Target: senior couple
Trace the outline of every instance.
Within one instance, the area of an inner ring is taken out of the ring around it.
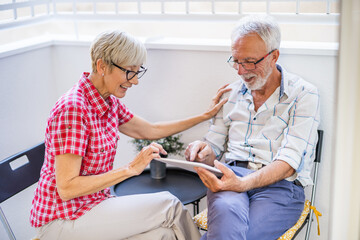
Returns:
[[[316,88],[301,78],[288,72],[276,62],[279,58],[280,30],[275,21],[268,16],[248,16],[241,19],[232,32],[231,55],[227,62],[238,72],[239,80],[218,90],[209,109],[200,115],[172,122],[151,123],[134,114],[120,101],[145,73],[146,49],[140,41],[126,33],[117,31],[102,33],[94,41],[91,47],[92,73],[84,72],[79,81],[57,101],[48,118],[45,141],[46,147],[45,159],[32,205],[30,220],[32,226],[37,229],[37,239],[175,239],[194,240],[198,239],[239,240],[277,239],[296,222],[302,211],[304,202],[304,187],[312,183],[310,176],[317,137],[316,131],[319,124],[319,96]],[[109,187],[133,176],[139,175],[152,159],[160,157],[160,153],[166,154],[161,145],[153,143],[143,148],[130,163],[117,169],[112,169],[120,132],[133,138],[146,139],[158,139],[183,131],[212,117],[212,124],[203,141],[195,141],[187,147],[185,154],[186,160],[202,162],[218,168],[225,174],[220,179],[204,168],[197,168],[198,175],[208,188],[208,231],[201,236],[190,215],[178,199],[167,192],[116,197],[110,195]],[[219,159],[224,159],[225,163],[220,163]]]

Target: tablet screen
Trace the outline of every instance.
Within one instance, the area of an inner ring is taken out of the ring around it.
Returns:
[[[220,170],[216,168],[202,163],[196,162],[192,162],[184,160],[173,159],[165,158],[156,158],[158,159],[153,159],[155,160],[166,163],[170,165],[185,169],[189,171],[196,172],[194,169],[194,167],[201,167],[206,169],[210,171],[216,175],[217,177],[221,177],[223,174]]]

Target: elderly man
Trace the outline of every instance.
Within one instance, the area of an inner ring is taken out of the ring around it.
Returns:
[[[232,34],[232,55],[228,61],[242,79],[230,85],[231,92],[224,94],[228,101],[214,119],[204,141],[195,141],[188,146],[185,152],[186,160],[202,162],[217,167],[225,174],[220,179],[203,168],[196,168],[199,176],[208,188],[208,231],[201,239],[243,239],[252,240],[277,239],[289,228],[294,225],[302,212],[304,201],[304,187],[313,183],[310,174],[317,140],[317,130],[319,123],[319,96],[317,88],[295,75],[288,72],[276,62],[279,58],[280,32],[279,27],[270,16],[249,16],[241,19]],[[218,162],[224,153],[226,165]]]

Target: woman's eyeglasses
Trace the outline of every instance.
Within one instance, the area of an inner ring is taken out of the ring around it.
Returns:
[[[144,75],[147,70],[145,67],[141,66],[140,65],[140,70],[136,72],[134,71],[128,70],[120,66],[119,66],[112,62],[112,66],[113,65],[126,73],[126,77],[127,81],[129,81],[135,77],[136,75],[139,80],[143,75]]]

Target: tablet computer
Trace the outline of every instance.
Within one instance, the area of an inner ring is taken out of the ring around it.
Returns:
[[[196,172],[194,169],[194,167],[201,167],[206,169],[210,171],[216,175],[217,177],[221,177],[223,174],[220,170],[214,167],[207,165],[203,163],[186,161],[186,160],[171,159],[167,158],[156,158],[153,160],[156,160],[174,166],[185,169],[189,171]]]

